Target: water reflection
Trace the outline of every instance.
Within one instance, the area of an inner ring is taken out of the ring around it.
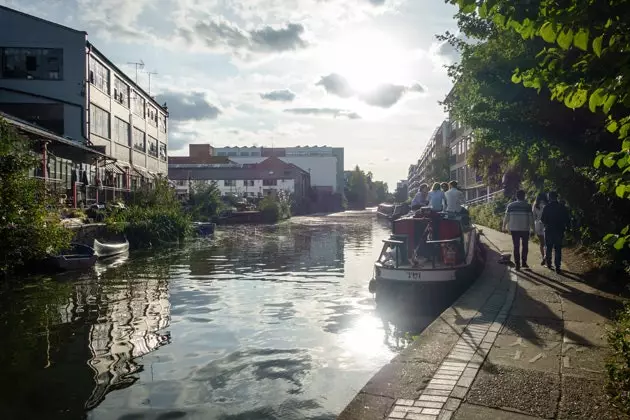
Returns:
[[[389,227],[378,224],[372,214],[350,212],[323,217],[301,217],[280,225],[264,227],[234,226],[222,230],[214,241],[199,241],[157,253],[145,252],[98,264],[95,271],[74,279],[69,276],[40,281],[28,287],[0,294],[0,332],[4,346],[0,347],[0,364],[7,372],[0,398],[0,418],[54,417],[108,419],[148,417],[222,419],[332,419],[375,372],[409,342],[409,334],[421,330],[430,317],[404,314],[397,305],[377,309],[367,287],[372,265]]]

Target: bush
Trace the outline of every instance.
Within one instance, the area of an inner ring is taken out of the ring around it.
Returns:
[[[287,195],[280,193],[277,196],[269,195],[259,202],[258,209],[261,212],[263,221],[267,223],[274,223],[280,220],[291,217],[291,198]]]
[[[188,211],[193,220],[205,222],[212,221],[224,207],[221,197],[220,192],[215,183],[209,184],[201,182],[196,182],[191,187],[188,204]]]
[[[501,230],[506,207],[509,199],[503,198],[498,198],[488,203],[480,204],[473,206],[469,208],[470,216],[473,223],[479,224],[497,230]]]
[[[115,233],[124,233],[129,241],[132,247],[157,246],[161,244],[181,241],[192,233],[191,219],[184,211],[174,191],[165,179],[159,179],[153,189],[143,189],[134,196],[131,206],[126,209],[115,209],[106,217],[105,221],[109,230]]]
[[[626,304],[620,312],[616,321],[608,332],[608,342],[613,352],[606,366],[608,373],[608,380],[607,389],[615,406],[625,412],[630,414],[630,305]]]
[[[47,190],[42,182],[28,176],[28,171],[39,164],[39,160],[30,152],[31,142],[21,136],[7,123],[0,118],[0,235],[2,242],[0,249],[0,273],[8,273],[28,262],[44,258],[48,252],[56,252],[68,246],[72,237],[72,232],[61,226],[54,198]]]

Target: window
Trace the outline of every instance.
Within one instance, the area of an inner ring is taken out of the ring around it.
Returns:
[[[178,180],[177,183],[178,186],[184,186],[185,184],[185,180]]]
[[[90,58],[89,63],[89,82],[99,89],[105,93],[109,94],[109,89],[110,73],[109,69],[93,58]]]
[[[166,144],[162,143],[160,143],[159,146],[159,154],[160,160],[165,161],[167,161],[167,148]]]
[[[149,124],[150,124],[156,127],[158,126],[158,113],[155,107],[148,105],[147,108],[147,117]]]
[[[245,187],[251,186],[252,188],[254,185],[254,180],[244,180],[243,183]]]
[[[160,113],[158,119],[158,126],[161,132],[167,133],[166,132],[167,130],[166,115]]]
[[[458,147],[454,146],[452,147],[451,148],[451,155],[454,156],[457,154],[457,148]]]
[[[114,117],[113,124],[113,138],[117,143],[122,144],[128,146],[130,145],[129,138],[130,134],[129,133],[129,124],[117,117]]]
[[[240,156],[250,156],[250,152],[240,152]]]
[[[145,134],[145,133],[138,129],[134,127],[133,130],[133,148],[140,151],[144,152],[146,151]]]
[[[227,152],[227,156],[237,156],[237,152]]]
[[[286,170],[284,171],[283,172],[284,176],[289,176],[291,175],[291,171],[287,170]]]
[[[277,184],[277,180],[275,179],[266,179],[264,180],[263,181],[263,186],[276,186]]]
[[[100,108],[90,104],[90,132],[105,138],[110,138],[110,114],[106,111]]]
[[[134,91],[132,91],[132,95],[131,99],[132,103],[132,112],[136,115],[141,117],[144,118],[145,114],[145,100],[138,92]]]
[[[130,107],[129,99],[130,101],[129,94],[130,90],[129,86],[125,83],[118,77],[116,75],[114,82],[114,100],[120,104],[128,108]]]
[[[217,156],[227,156],[226,152],[218,152]]]
[[[224,186],[227,187],[235,187],[236,185],[236,180],[224,180]]]
[[[151,136],[148,136],[148,154],[152,156],[157,158],[158,156],[158,140]]]
[[[63,49],[41,48],[2,48],[2,68],[1,77],[6,78],[24,79],[45,80],[59,80],[63,78]]]

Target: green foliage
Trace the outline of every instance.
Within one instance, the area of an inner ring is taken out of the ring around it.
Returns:
[[[140,191],[133,197],[131,204],[127,209],[115,210],[108,215],[105,221],[110,230],[117,233],[124,233],[128,239],[132,247],[157,246],[162,244],[181,241],[191,234],[191,219],[184,211],[174,191],[165,179],[159,179],[154,188],[147,188]]]
[[[504,198],[496,199],[490,202],[476,205],[469,208],[470,217],[473,222],[474,223],[489,227],[496,230],[501,230],[504,215],[508,200]]]
[[[367,176],[357,165],[350,175],[346,186],[345,195],[348,201],[349,208],[357,209],[363,209],[366,207],[368,199],[368,191]]]
[[[611,395],[613,404],[625,412],[630,414],[630,305],[626,304],[623,309],[619,314],[616,321],[608,332],[608,341],[613,353],[606,364],[609,380],[607,386],[609,394]]]
[[[439,151],[435,157],[431,162],[427,174],[427,179],[431,180],[434,182],[446,182],[450,181],[450,153],[448,149],[444,149]]]
[[[68,246],[73,233],[61,226],[56,210],[54,197],[46,189],[43,183],[28,176],[28,171],[41,162],[30,151],[31,144],[26,138],[20,137],[9,124],[0,118],[0,235],[2,242],[0,249],[0,272],[6,274],[28,262],[40,259],[46,256],[48,252],[55,252]]]
[[[397,202],[401,203],[407,201],[409,198],[408,188],[406,184],[403,184],[401,187],[396,189],[394,196],[394,201]]]
[[[208,183],[198,181],[191,185],[188,203],[188,211],[194,221],[200,221],[205,222],[210,221],[223,209],[223,203],[221,200],[221,194],[215,183],[207,184]]]
[[[599,175],[600,192],[626,199],[630,198],[630,167],[627,162],[630,147],[629,127],[622,129],[630,120],[630,10],[625,2],[596,0],[585,2],[572,3],[543,0],[528,2],[514,2],[506,0],[485,0],[480,2],[485,11],[483,19],[492,24],[497,32],[515,31],[525,40],[538,37],[546,43],[538,49],[535,62],[525,67],[514,67],[514,82],[529,88],[546,89],[551,99],[561,102],[568,108],[578,109],[588,104],[588,110],[607,119],[598,127],[602,132],[604,128],[618,135],[617,152],[598,152],[596,163],[604,163],[606,167],[605,173]],[[452,1],[460,6],[460,15],[467,15],[474,12],[460,2]],[[630,242],[618,240],[617,245],[621,249]]]
[[[258,209],[262,214],[263,222],[270,223],[274,223],[280,220],[289,218],[291,215],[291,199],[289,196],[282,194],[276,195],[269,195],[259,202]]]

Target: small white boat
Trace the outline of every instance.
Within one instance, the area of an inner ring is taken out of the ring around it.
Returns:
[[[478,229],[467,220],[463,220],[462,215],[443,212],[435,212],[427,207],[393,221],[393,233],[389,239],[384,240],[383,248],[374,268],[374,278],[370,283],[370,292],[377,293],[391,286],[414,286],[428,301],[437,300],[447,296],[463,286],[469,285],[483,266],[484,256],[480,242]]]
[[[102,258],[109,257],[121,254],[127,252],[129,249],[129,241],[125,238],[124,242],[109,243],[105,243],[99,242],[96,238],[94,241],[94,245],[93,247],[98,258]]]

